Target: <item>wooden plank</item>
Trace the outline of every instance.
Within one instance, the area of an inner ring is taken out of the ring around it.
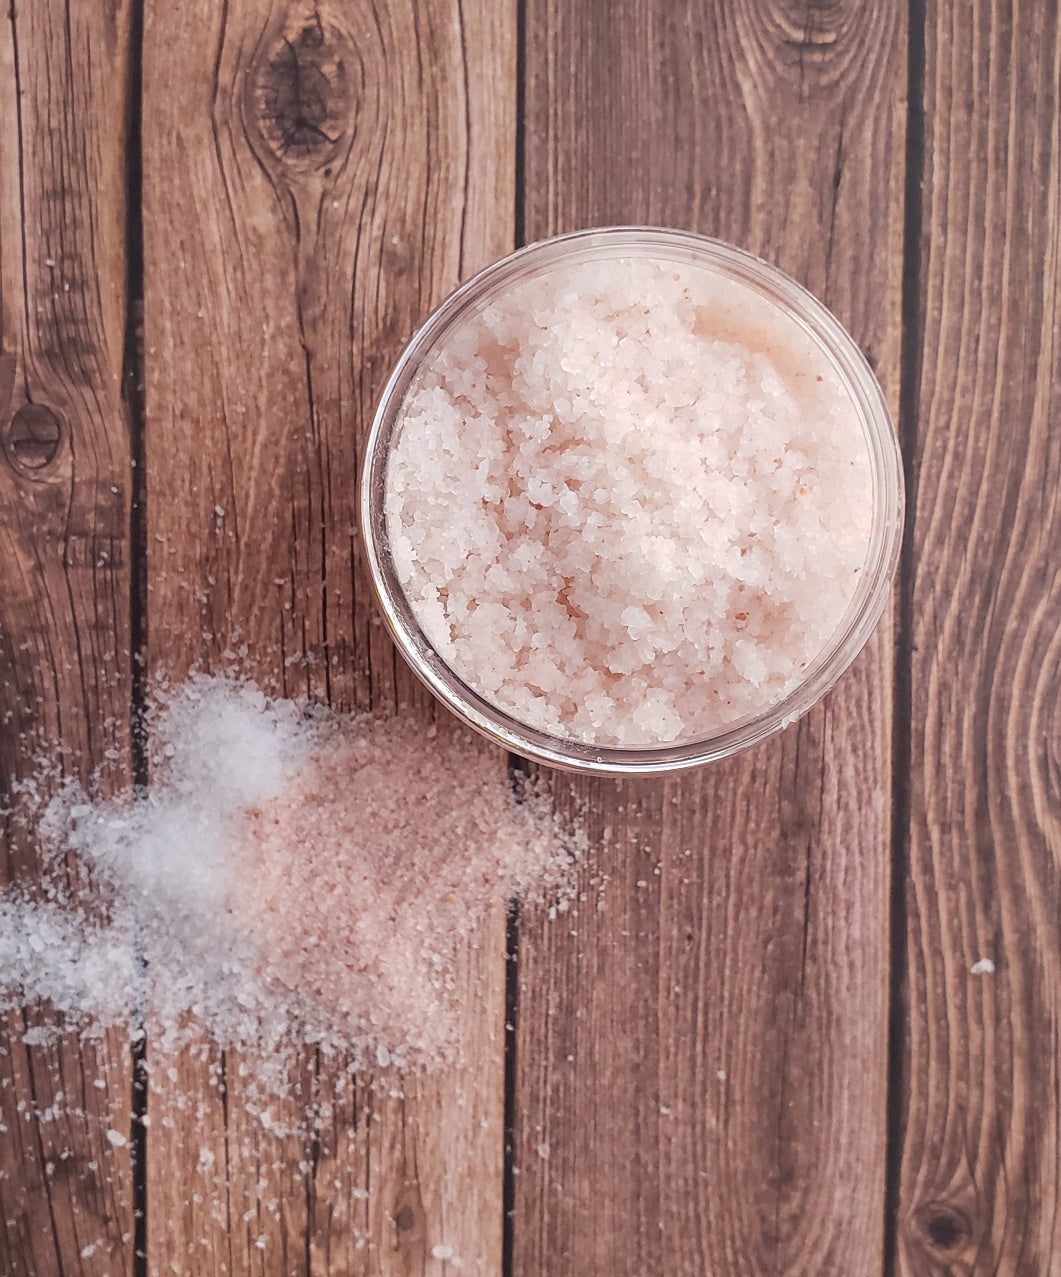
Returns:
[[[129,431],[121,381],[125,327],[125,119],[130,5],[80,6],[75,13],[60,0],[40,0],[31,5],[5,6],[0,24],[0,809],[12,785],[36,773],[42,762],[84,780],[99,766],[104,788],[127,782],[130,759]],[[106,1132],[130,1133],[131,1064],[127,1034],[119,1030],[83,1046],[69,1029],[53,1045],[24,1045],[24,1031],[57,1023],[47,1008],[28,1008],[0,1028],[0,1271],[25,1277],[62,1273],[96,1277],[129,1269],[133,1257],[132,1174],[128,1145],[115,1147]],[[10,818],[0,818],[0,882],[34,893],[39,863],[31,831]]]
[[[180,677],[189,667],[220,668],[233,658],[264,686],[350,708],[414,702],[431,712],[375,619],[354,526],[356,464],[376,398],[406,336],[459,279],[512,247],[514,181],[515,5],[473,0],[218,5],[168,0],[147,5],[145,32],[144,164],[151,668]],[[252,1113],[236,1062],[207,1047],[151,1074],[149,1176],[151,1271],[255,1273],[441,1273],[434,1246],[450,1246],[466,1272],[497,1273],[501,1249],[504,921],[498,914],[468,952],[465,1059],[434,1078],[345,1078],[303,1059],[303,1087],[330,1115],[317,1142],[268,1136]],[[294,1105],[272,1107],[277,1124],[298,1116]]]
[[[878,1274],[881,1268],[886,1116],[890,812],[891,646],[887,622],[833,695],[794,729],[743,757],[668,782],[553,784],[587,804],[600,845],[584,867],[585,900],[574,921],[525,910],[520,925],[512,1272],[520,1274],[648,1273],[759,1277],[764,1273]],[[870,355],[895,407],[898,385],[906,63],[905,17],[900,6],[852,2],[837,6],[669,4],[656,0],[577,5],[531,0],[527,4],[526,238],[597,223],[644,222],[688,227],[739,243],[776,262],[824,298]]]
[[[903,1145],[898,1215],[900,1271],[910,1274],[1061,1274],[1061,1049],[1061,722],[1058,711],[1061,676],[1061,160],[1061,38],[1051,6],[984,1],[929,6],[925,40],[925,147],[922,270],[923,349],[915,468],[910,859],[907,896]]]

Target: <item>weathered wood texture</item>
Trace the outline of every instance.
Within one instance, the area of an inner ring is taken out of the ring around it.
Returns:
[[[878,1274],[882,1263],[888,988],[891,646],[887,623],[836,692],[793,730],[742,758],[667,783],[579,784],[602,844],[586,864],[587,899],[571,922],[525,911],[519,932],[514,1270],[517,1274],[673,1274],[761,1277],[762,1273]],[[867,350],[895,406],[898,394],[907,29],[900,5],[682,4],[635,0],[604,6],[528,0],[525,229],[528,240],[594,223],[645,222],[684,226],[739,243],[776,262],[822,296]]]
[[[461,277],[511,248],[514,186],[515,6],[490,0],[204,5],[171,0],[147,5],[144,59],[144,160],[150,667],[170,675],[236,666],[266,687],[348,708],[415,702],[433,713],[378,626],[355,534],[355,480],[359,453],[383,379],[412,329]],[[449,1245],[466,1272],[497,1273],[501,1250],[504,922],[495,915],[468,956],[466,1057],[460,1066],[421,1082],[390,1076],[346,1082],[307,1057],[301,1064],[303,1092],[334,1108],[318,1144],[269,1136],[253,1113],[235,1060],[184,1053],[173,1076],[152,1066],[149,1174],[151,1270],[168,1273],[441,1273],[431,1248]],[[302,1105],[272,1104],[274,1123],[292,1120]]]
[[[923,340],[917,441],[912,596],[912,747],[904,1070],[899,1269],[906,1274],[1061,1274],[1061,715],[1061,154],[1061,39],[1051,5],[982,2],[929,5],[925,53],[926,148],[921,259]],[[973,974],[972,967],[986,957],[995,971]]]
[[[105,787],[125,781],[129,766],[129,431],[121,397],[125,324],[124,119],[129,5],[81,6],[74,12],[60,0],[41,0],[0,14],[0,810],[12,787],[48,762],[58,774],[87,778],[99,766]],[[25,1046],[20,1039],[27,1028],[56,1023],[48,1008],[31,1008],[4,1025],[0,1042],[0,1271],[20,1277],[111,1274],[131,1266],[133,1222],[129,1147],[114,1148],[105,1132],[130,1132],[131,1065],[127,1034],[120,1030],[84,1047],[68,1032],[54,1045]],[[16,882],[32,896],[39,864],[31,832],[9,817],[0,819],[0,883]]]
[[[919,318],[907,334],[919,412],[906,424],[916,485],[905,600],[911,736],[899,751],[906,947],[896,1023],[902,1058],[894,1218],[885,1213],[891,646],[887,625],[827,703],[775,743],[695,776],[653,784],[553,780],[558,802],[583,803],[593,841],[576,916],[525,909],[520,924],[511,1271],[522,1276],[879,1274],[893,1242],[898,1273],[1059,1277],[1061,982],[1061,510],[1061,154],[1061,40],[1049,5],[1009,0],[926,6],[923,171],[904,174],[906,6],[855,2],[618,0],[614,5],[526,0],[523,218],[527,240],[588,224],[639,220],[690,227],[743,244],[778,262],[823,297],[856,334],[898,406],[902,184],[923,181]],[[406,334],[456,280],[511,247],[516,91],[514,0],[344,0],[146,1],[144,175],[151,672],[238,667],[269,687],[350,708],[424,702],[376,624],[353,528],[354,474],[373,402]],[[125,105],[131,61],[129,0],[94,5],[28,0],[0,14],[0,799],[45,753],[66,773],[128,781],[130,676],[130,426],[120,390],[125,313]],[[442,1274],[431,1247],[447,1243],[469,1273],[501,1272],[503,921],[496,917],[468,954],[466,1059],[440,1079],[348,1078],[307,1055],[292,1064],[304,1092],[330,1112],[317,1141],[265,1134],[233,1059],[208,1048],[152,1063],[149,1274]],[[131,1158],[105,1132],[130,1133],[130,1062],[124,1035],[26,1048],[19,1039],[47,1008],[11,1020],[0,1039],[0,1269],[5,1277],[109,1277],[134,1271]],[[0,879],[33,888],[38,858],[27,830],[4,819]]]

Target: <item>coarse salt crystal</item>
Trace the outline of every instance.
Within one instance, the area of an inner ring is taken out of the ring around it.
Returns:
[[[422,366],[405,399],[388,465],[385,504],[388,537],[401,586],[426,637],[457,674],[512,718],[549,734],[594,745],[650,746],[700,738],[779,704],[834,635],[852,600],[868,548],[872,491],[868,449],[857,410],[828,357],[798,323],[751,290],[691,264],[631,259],[561,264],[522,280],[451,330]]]

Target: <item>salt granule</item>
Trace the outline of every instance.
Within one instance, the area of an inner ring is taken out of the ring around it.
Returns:
[[[219,1045],[245,1047],[262,1060],[312,1042],[360,1065],[431,1065],[451,1049],[457,1024],[454,973],[459,941],[471,936],[489,909],[524,888],[561,883],[576,845],[532,794],[514,795],[502,753],[457,729],[432,732],[409,714],[384,719],[327,713],[266,696],[249,684],[221,678],[195,678],[169,696],[152,724],[153,782],[147,795],[92,801],[79,786],[68,785],[37,820],[44,853],[43,883],[33,900],[13,888],[0,896],[0,1007],[43,1002],[88,1034],[128,1022],[134,1003],[146,1024],[151,1052],[162,1056],[206,1034]],[[75,857],[94,889],[77,893],[69,886],[67,859]],[[109,1129],[112,1144],[126,1137]]]
[[[428,360],[405,398],[387,474],[386,523],[395,569],[417,621],[438,653],[463,680],[515,719],[558,737],[607,746],[654,746],[704,737],[780,703],[843,622],[867,557],[873,493],[867,445],[854,404],[828,357],[800,325],[751,289],[690,264],[641,259],[614,259],[544,267],[463,319]]]

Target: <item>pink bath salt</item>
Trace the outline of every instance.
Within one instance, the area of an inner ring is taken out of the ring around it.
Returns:
[[[558,737],[603,746],[657,746],[702,738],[768,710],[792,691],[844,621],[867,559],[873,498],[869,452],[856,407],[828,356],[798,322],[751,289],[690,264],[634,258],[547,266],[460,322],[433,354],[407,394],[387,475],[386,525],[399,581],[420,626],[439,654],[464,681],[514,719]]]
[[[143,1015],[153,1060],[204,1040],[239,1051],[244,1082],[264,1094],[286,1094],[288,1064],[307,1043],[348,1064],[438,1065],[447,1059],[467,1014],[466,953],[484,937],[483,921],[518,893],[547,893],[562,904],[579,835],[532,792],[515,792],[504,752],[449,723],[436,726],[406,711],[388,718],[336,713],[264,694],[246,681],[199,676],[170,691],[151,720],[151,793],[99,799],[68,785],[44,808],[30,806],[20,818],[34,823],[43,852],[36,899],[12,888],[0,893],[0,1012],[47,1002],[63,1023],[91,1034],[112,1026],[130,1027],[133,998]]]
[[[233,853],[230,908],[237,924],[260,941],[259,974],[265,982],[292,991],[306,1020],[329,1026],[329,1036],[380,1044],[407,1062],[437,1057],[450,1043],[454,1027],[453,982],[456,944],[473,933],[491,908],[503,905],[524,883],[541,880],[557,862],[552,829],[527,805],[514,802],[502,755],[463,731],[427,735],[423,721],[400,717],[328,729],[280,791],[247,811]]]

